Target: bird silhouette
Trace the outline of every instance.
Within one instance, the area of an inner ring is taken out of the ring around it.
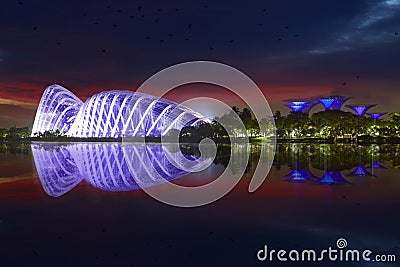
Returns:
[[[277,41],[279,42],[283,40],[282,38],[278,38]]]
[[[61,42],[57,42],[57,45],[61,45],[63,43]]]
[[[106,50],[104,49],[103,48],[102,53],[106,53]]]
[[[120,9],[118,9],[117,12],[120,13],[123,11]]]
[[[262,12],[266,12],[268,10],[264,8],[263,10],[262,8]]]
[[[295,34],[294,37],[299,37],[299,34]]]
[[[285,29],[289,29],[289,26],[284,26]]]
[[[192,24],[189,24],[188,27],[190,30],[192,28]]]
[[[358,75],[356,75],[356,79],[359,79],[361,77]]]
[[[33,30],[37,30],[37,27],[35,26],[34,25]]]
[[[140,12],[142,8],[142,6],[138,6],[138,11]]]
[[[347,83],[348,82],[342,82],[342,86],[345,86]]]
[[[233,40],[228,41],[231,43],[232,43],[235,41]]]
[[[398,32],[395,32],[394,35],[398,35]]]
[[[169,33],[168,36],[171,37],[172,37],[172,33]]]

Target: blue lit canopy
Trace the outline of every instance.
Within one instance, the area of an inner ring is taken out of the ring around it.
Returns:
[[[388,113],[386,112],[384,113],[367,113],[372,119],[377,120],[384,115]]]
[[[327,110],[340,110],[344,103],[350,99],[351,99],[351,97],[335,95],[331,96],[323,97],[309,98],[311,99],[290,99],[284,100],[282,101],[286,103],[285,106],[289,107],[292,111],[296,111],[300,112],[309,113],[312,108],[319,103],[323,105],[326,111]]]
[[[353,110],[358,116],[362,116],[371,108],[377,105],[375,104],[370,104],[366,105],[346,105],[346,107]]]
[[[128,91],[106,91],[96,94],[85,101],[84,103],[68,90],[58,85],[52,85],[47,88],[43,94],[36,115],[31,136],[48,131],[54,131],[58,130],[63,134],[72,137],[110,137],[114,138],[121,137],[163,136],[173,129],[179,130],[185,126],[191,126],[210,121],[208,119],[190,109],[168,100],[145,94]]]
[[[336,95],[332,95],[334,96],[323,97],[319,97],[318,100],[323,106],[324,106],[325,110],[340,110],[344,103],[350,99],[352,98],[350,97]]]

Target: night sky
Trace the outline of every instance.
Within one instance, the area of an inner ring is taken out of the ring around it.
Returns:
[[[36,108],[43,90],[49,85],[56,83],[69,89],[83,100],[97,92],[112,89],[134,90],[150,76],[166,67],[182,62],[196,60],[209,60],[228,64],[242,71],[252,78],[263,91],[273,110],[287,113],[288,109],[282,106],[281,99],[337,94],[353,96],[351,103],[367,103],[378,104],[371,112],[391,112],[400,110],[400,0],[374,1],[250,1],[127,1],[23,1],[5,0],[0,3],[0,127],[23,126],[32,123]],[[173,100],[179,101],[195,96],[213,96],[232,105],[240,105],[238,98],[215,86],[197,85],[195,90],[189,86],[184,86],[168,96]]]

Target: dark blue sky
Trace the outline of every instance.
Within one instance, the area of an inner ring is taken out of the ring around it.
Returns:
[[[159,70],[177,63],[194,60],[210,60],[225,63],[241,70],[251,77],[262,89],[273,109],[286,113],[288,109],[281,105],[281,100],[286,98],[338,94],[354,96],[351,103],[377,103],[376,111],[400,111],[400,0],[374,1],[179,1],[15,1],[6,0],[1,2],[0,17],[0,127],[8,127],[15,123],[20,126],[31,122],[41,94],[46,86],[53,83],[61,84],[84,99],[96,92],[109,89],[135,89],[147,78]],[[196,96],[206,95],[225,99],[231,104],[238,104],[237,99],[223,90],[208,86],[198,87]],[[193,91],[188,87],[179,89],[170,97],[177,101],[193,96]]]

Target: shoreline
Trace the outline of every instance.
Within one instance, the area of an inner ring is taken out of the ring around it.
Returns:
[[[384,137],[374,138],[362,136],[356,139],[337,139],[331,138],[327,139],[321,138],[276,138],[276,143],[310,143],[333,144],[400,144],[400,137]],[[87,143],[96,142],[123,143],[124,138],[97,138],[93,137],[89,138],[65,137],[51,137],[49,138],[34,138],[8,139],[0,139],[0,143]],[[133,143],[161,143],[161,138],[157,137],[147,137],[145,138],[126,138],[126,142]],[[267,143],[271,142],[271,139],[263,137],[250,137],[248,143]],[[217,144],[230,144],[230,138],[221,138],[215,139],[212,140]],[[179,143],[184,144],[198,144],[200,140],[192,140],[185,138]],[[164,143],[177,143],[173,139],[165,138]],[[246,139],[242,138],[234,139],[239,143],[244,143]]]

